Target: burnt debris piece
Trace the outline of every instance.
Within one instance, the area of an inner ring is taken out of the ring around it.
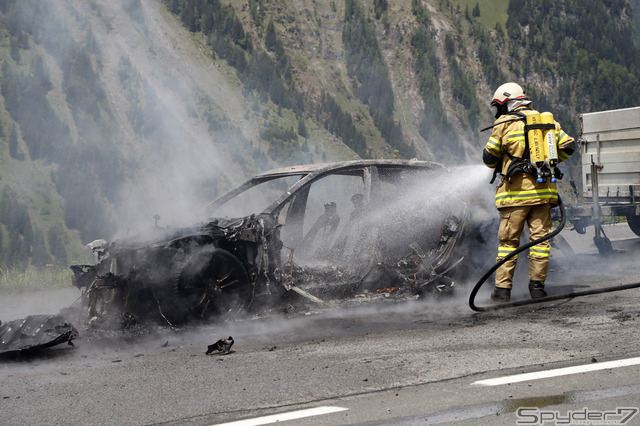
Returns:
[[[79,336],[76,328],[59,315],[32,315],[25,318],[11,321],[4,323],[0,326],[0,355],[7,355],[15,353],[28,352],[33,352],[61,344],[66,343],[73,346],[72,340]]]
[[[211,345],[209,345],[207,350],[206,355],[213,354],[215,351],[219,354],[227,354],[231,353],[231,348],[234,343],[234,340],[232,336],[230,336],[226,339],[221,339]]]

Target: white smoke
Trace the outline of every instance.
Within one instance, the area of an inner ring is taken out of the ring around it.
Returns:
[[[254,140],[256,133],[244,117],[246,107],[239,89],[229,84],[224,65],[216,64],[211,58],[204,41],[193,43],[195,36],[183,28],[175,16],[168,14],[161,2],[141,0],[134,14],[124,9],[122,1],[98,0],[90,3],[77,1],[72,4],[84,14],[85,25],[89,25],[102,55],[101,72],[113,110],[118,117],[124,139],[116,149],[124,153],[133,168],[126,178],[118,211],[120,234],[132,233],[153,225],[156,213],[162,216],[158,225],[186,225],[202,219],[200,208],[209,200],[203,199],[202,186],[211,186],[210,195],[215,194],[219,179],[224,183],[239,183],[244,177],[231,164],[230,151],[238,148],[235,140],[221,140],[221,135],[210,130],[204,113],[218,113],[219,119],[231,121],[241,130],[246,140]],[[155,114],[146,123],[145,138],[134,132],[127,117],[128,109],[132,103],[128,98],[127,87],[122,86],[120,74],[124,63],[138,86],[136,92],[148,96],[137,101]]]

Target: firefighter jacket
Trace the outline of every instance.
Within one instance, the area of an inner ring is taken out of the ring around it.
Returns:
[[[483,161],[486,166],[492,168],[498,168],[502,178],[496,190],[495,201],[497,208],[516,206],[525,206],[545,204],[558,204],[558,194],[556,184],[547,179],[541,183],[536,183],[536,177],[528,173],[517,172],[511,177],[510,181],[504,178],[511,163],[517,158],[523,158],[527,152],[528,148],[525,141],[525,121],[512,114],[507,114],[499,117],[495,122],[492,133],[483,151]],[[563,131],[559,123],[555,120],[555,135],[558,152],[558,161],[562,162],[568,159],[575,149],[575,140]],[[526,112],[527,107],[516,108],[516,111]]]

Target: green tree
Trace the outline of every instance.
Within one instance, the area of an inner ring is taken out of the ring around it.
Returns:
[[[388,1],[386,0],[374,0],[374,11],[376,19],[380,19],[383,14],[387,11],[388,7]]]
[[[489,37],[482,28],[479,32],[478,41],[478,57],[481,63],[483,73],[486,77],[491,87],[496,87],[506,80],[504,73],[500,68],[496,59],[493,46],[489,41]]]
[[[0,265],[5,265],[4,257],[5,255],[5,251],[3,243],[4,235],[4,231],[2,226],[0,226]]]
[[[412,0],[412,10],[419,24],[411,39],[411,45],[412,53],[415,59],[415,71],[418,78],[420,95],[424,104],[424,114],[419,125],[420,135],[428,141],[447,140],[453,139],[450,126],[443,109],[440,97],[440,63],[436,53],[436,46],[429,31],[431,25],[428,11],[419,0]]]
[[[301,116],[298,121],[298,128],[297,132],[301,137],[306,138],[309,136],[307,128],[305,123],[305,119]]]
[[[322,108],[319,112],[318,118],[323,119],[325,128],[342,139],[345,144],[362,157],[365,157],[367,152],[366,141],[363,135],[358,131],[353,122],[352,116],[342,109],[333,96],[323,91],[321,95],[321,102]]]
[[[9,38],[10,46],[10,55],[13,60],[18,64],[22,63],[21,62],[21,56],[18,42],[17,37],[11,37]]]
[[[52,264],[52,258],[47,249],[44,234],[39,228],[35,227],[34,232],[33,244],[32,257],[32,264],[37,267],[44,267],[48,264]]]
[[[265,16],[264,7],[261,0],[250,0],[249,2],[250,14],[253,20],[257,27],[261,27],[263,22],[264,14]]]
[[[477,2],[473,9],[472,14],[473,17],[480,17],[480,10],[479,3]]]
[[[9,239],[7,251],[4,256],[4,262],[6,267],[13,267],[21,269],[25,269],[28,264],[28,258],[26,254],[24,242],[17,229],[13,228],[9,230]]]
[[[278,41],[273,20],[272,19],[268,22],[265,34],[265,48],[269,51],[274,51],[278,45]]]
[[[6,185],[3,189],[0,199],[0,220],[7,230],[9,235],[8,246],[6,253],[2,256],[6,266],[12,266],[21,268],[28,265],[32,253],[34,242],[34,234],[33,227],[29,213],[25,204],[21,202],[17,192],[13,190],[10,186]]]
[[[19,147],[19,143],[18,134],[15,126],[12,126],[11,134],[9,140],[9,152],[11,157],[18,160],[24,160],[24,154],[20,151]]]
[[[345,49],[348,74],[355,80],[355,92],[359,99],[369,107],[369,112],[375,125],[389,144],[398,149],[406,158],[415,156],[415,149],[404,141],[400,124],[393,119],[394,105],[394,96],[387,66],[377,41],[373,24],[368,21],[359,2],[355,0],[345,0],[345,25],[343,31],[342,38]]]
[[[445,48],[445,52],[447,56],[447,57],[451,57],[455,55],[455,42],[453,38],[449,32],[445,36],[445,44],[444,42]]]
[[[47,237],[49,248],[55,264],[61,266],[67,266],[68,262],[67,252],[66,248],[69,242],[69,238],[66,233],[63,226],[59,223],[49,229]]]

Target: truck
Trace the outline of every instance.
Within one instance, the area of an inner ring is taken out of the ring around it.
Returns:
[[[582,193],[577,202],[566,206],[567,219],[578,233],[585,234],[587,226],[594,226],[595,231],[594,242],[601,256],[613,253],[611,243],[604,231],[602,225],[606,218],[615,219],[625,218],[630,228],[636,235],[640,236],[640,107],[628,108],[580,114],[581,135],[578,139],[581,156]]]

